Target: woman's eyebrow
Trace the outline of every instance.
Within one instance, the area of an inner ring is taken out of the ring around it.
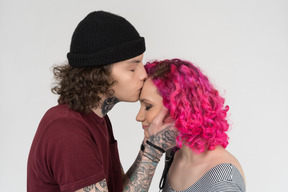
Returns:
[[[143,103],[144,102],[145,103],[149,103],[149,100],[145,99],[140,99],[140,102]]]

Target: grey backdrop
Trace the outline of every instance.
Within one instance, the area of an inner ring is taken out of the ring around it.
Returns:
[[[226,98],[226,102],[230,107],[229,121],[231,122],[230,143],[227,149],[238,158],[244,169],[247,182],[247,191],[285,191],[288,180],[287,171],[287,146],[288,70],[287,64],[288,58],[288,1],[282,0],[208,0],[204,1],[188,0],[148,0],[144,1],[136,0],[132,1],[124,0],[119,1],[81,0],[51,0],[47,1],[35,0],[0,0],[0,141],[0,191],[26,191],[26,169],[27,159],[31,143],[39,121],[47,109],[56,104],[57,97],[50,92],[52,77],[51,69],[53,65],[63,62],[69,49],[70,39],[73,31],[80,20],[90,12],[96,10],[106,10],[122,15],[130,21],[146,39],[147,49],[144,60],[171,58],[178,58],[190,60],[203,69],[213,83]],[[114,133],[119,143],[120,158],[126,172],[138,154],[143,134],[140,123],[135,121],[136,114],[139,108],[139,103],[120,103],[109,113],[114,129]],[[158,185],[163,167],[162,160],[154,177],[150,191],[158,191]]]

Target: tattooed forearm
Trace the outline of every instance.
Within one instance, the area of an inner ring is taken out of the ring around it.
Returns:
[[[152,162],[148,159],[146,159],[139,153],[134,163],[126,174],[126,175],[129,179],[129,181],[127,185],[125,186],[124,190],[125,192],[144,191],[142,192],[148,191],[157,165],[157,163]]]
[[[103,116],[104,116],[112,109],[115,104],[119,102],[119,100],[115,97],[108,97],[110,98],[105,99],[102,105],[102,112]]]
[[[154,174],[158,163],[160,159],[164,152],[152,146],[147,144],[143,153],[141,152],[139,153],[137,158],[134,163],[126,174],[129,179],[129,183],[125,186],[124,191],[134,192],[135,191],[139,191],[144,192],[148,191]],[[176,140],[177,132],[174,126],[174,123],[167,126],[162,130],[158,132],[153,135],[149,136],[149,141],[165,150],[166,151],[176,145]]]
[[[141,154],[139,153],[135,161],[126,174],[127,177],[130,178],[132,177],[132,175],[135,171],[139,165],[141,160]]]

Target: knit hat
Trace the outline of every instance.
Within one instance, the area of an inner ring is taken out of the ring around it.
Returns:
[[[72,67],[86,67],[101,66],[110,64],[126,60],[135,57],[144,53],[145,49],[145,43],[144,38],[139,36],[139,34],[133,26],[127,20],[120,16],[110,13],[102,11],[96,11],[89,14],[79,23],[74,32],[72,38],[70,47],[70,51],[67,55],[69,63]]]

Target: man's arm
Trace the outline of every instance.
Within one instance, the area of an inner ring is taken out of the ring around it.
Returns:
[[[145,148],[144,152],[140,151],[134,163],[128,171],[124,177],[124,181],[123,184],[125,192],[130,191],[148,191],[154,174],[157,166],[160,159],[163,154],[163,152],[150,145],[147,144],[144,138],[144,144],[146,144]],[[167,113],[167,109],[164,107],[151,124],[149,128],[150,132],[149,133],[149,141],[155,145],[165,150],[165,151],[175,146],[176,142],[177,131],[174,127],[174,123],[170,123],[163,125],[163,120]]]
[[[158,163],[152,161],[146,157],[144,156],[142,151],[140,151],[135,161],[128,171],[124,176],[123,189],[124,192],[141,191],[148,191],[149,188],[154,174]]]
[[[125,175],[122,168],[123,180],[123,192],[132,192],[139,191],[144,192],[148,191],[158,163],[163,154],[164,153],[150,145],[146,144],[146,140],[144,139],[145,148],[144,151],[140,151],[135,161],[128,171]],[[163,125],[163,120],[167,113],[167,108],[163,109],[152,122],[149,128],[149,141],[155,145],[162,148],[166,151],[176,145],[175,139],[177,135],[177,132],[174,127],[174,123],[168,123]],[[107,184],[105,179],[95,184],[87,187],[86,187],[75,192],[108,192]]]
[[[77,192],[108,192],[108,188],[107,186],[106,179],[103,179],[103,180],[97,183],[90,186],[88,186],[76,191]]]
[[[154,162],[150,159],[144,156],[142,151],[140,151],[135,161],[126,174],[125,175],[123,170],[122,168],[123,180],[123,191],[126,192],[132,192],[139,191],[143,192],[148,191],[154,174],[158,163]],[[108,192],[108,189],[107,184],[105,179],[103,179],[103,180],[97,183],[87,187],[85,187],[81,189],[76,191],[77,192]],[[149,151],[148,147],[149,146],[145,147],[145,152]],[[160,159],[162,155],[161,153],[158,157]]]

